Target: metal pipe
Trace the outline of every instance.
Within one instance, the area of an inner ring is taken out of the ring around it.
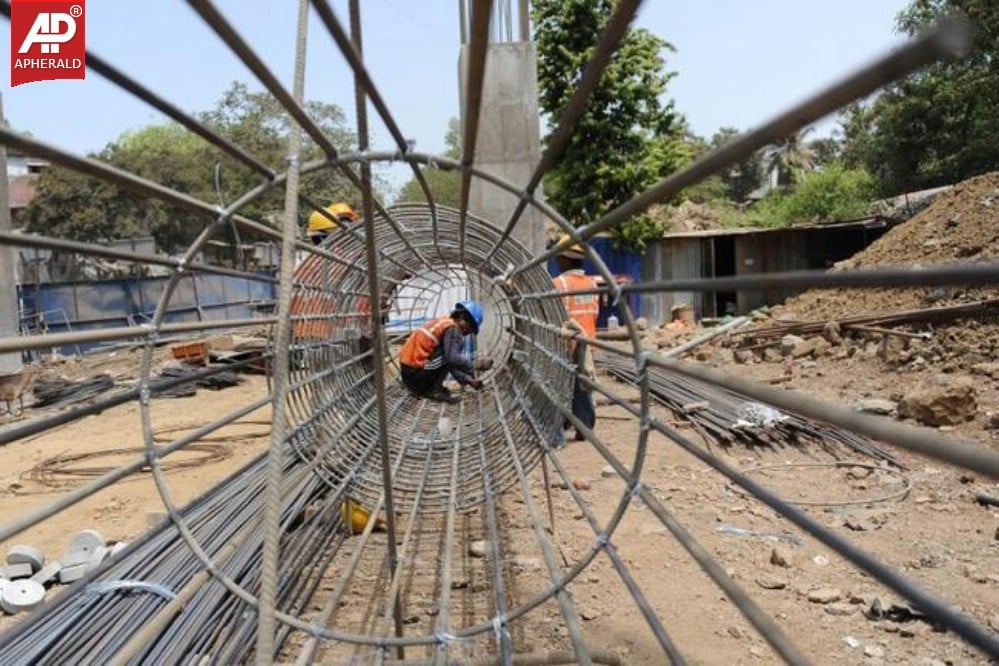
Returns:
[[[488,33],[492,14],[493,0],[472,0],[472,29],[467,62],[462,80],[463,94],[463,114],[462,164],[470,164],[474,163],[483,99],[483,91],[489,42]],[[471,173],[466,169],[462,171],[460,191],[460,212],[458,236],[459,246],[459,262],[465,264],[465,234],[466,218],[469,202]]]

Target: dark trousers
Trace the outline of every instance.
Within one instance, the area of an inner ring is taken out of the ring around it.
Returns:
[[[417,395],[424,396],[432,392],[443,388],[443,383],[448,373],[447,367],[441,367],[433,369],[422,369],[401,365],[401,377],[404,385],[411,391]]]
[[[578,377],[574,381],[572,404],[572,413],[578,419],[588,428],[592,430],[595,425],[596,419],[596,413],[592,393],[584,390]]]

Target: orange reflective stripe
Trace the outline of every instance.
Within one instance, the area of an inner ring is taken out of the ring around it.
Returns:
[[[446,330],[456,325],[450,316],[444,316],[426,323],[411,334],[402,347],[399,357],[400,363],[410,367],[419,368],[424,368],[427,362],[441,343]]]

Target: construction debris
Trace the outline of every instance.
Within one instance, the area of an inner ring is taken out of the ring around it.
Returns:
[[[786,339],[793,338],[800,342],[805,342],[799,335],[816,334],[824,334],[827,341],[838,338],[841,331],[853,331],[924,338],[930,337],[924,334],[908,334],[883,327],[887,326],[916,323],[939,323],[967,317],[982,317],[999,315],[999,299],[989,299],[951,306],[923,308],[901,312],[857,316],[833,320],[795,321],[779,321],[771,326],[742,331],[732,335],[741,335],[756,341],[777,337],[781,338],[781,346],[786,355],[791,354],[794,348],[792,343],[785,351]],[[837,331],[834,336],[830,331]]]
[[[65,585],[75,582],[102,564],[112,553],[102,535],[95,530],[85,529],[75,535],[66,552],[59,560],[46,560],[45,555],[38,549],[26,544],[17,544],[9,550],[4,567],[0,567],[0,606],[8,615],[29,611],[40,605],[46,594],[46,585],[57,583]],[[125,542],[118,542],[117,547]]]
[[[80,381],[76,381],[59,376],[49,374],[40,376],[35,383],[33,391],[35,398],[35,407],[64,406],[79,403],[90,399],[113,388],[115,384],[114,380],[107,374],[99,374]]]

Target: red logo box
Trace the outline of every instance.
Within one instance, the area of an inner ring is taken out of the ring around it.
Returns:
[[[85,57],[85,0],[11,0],[11,86],[38,81],[64,79],[85,79],[86,68]]]

